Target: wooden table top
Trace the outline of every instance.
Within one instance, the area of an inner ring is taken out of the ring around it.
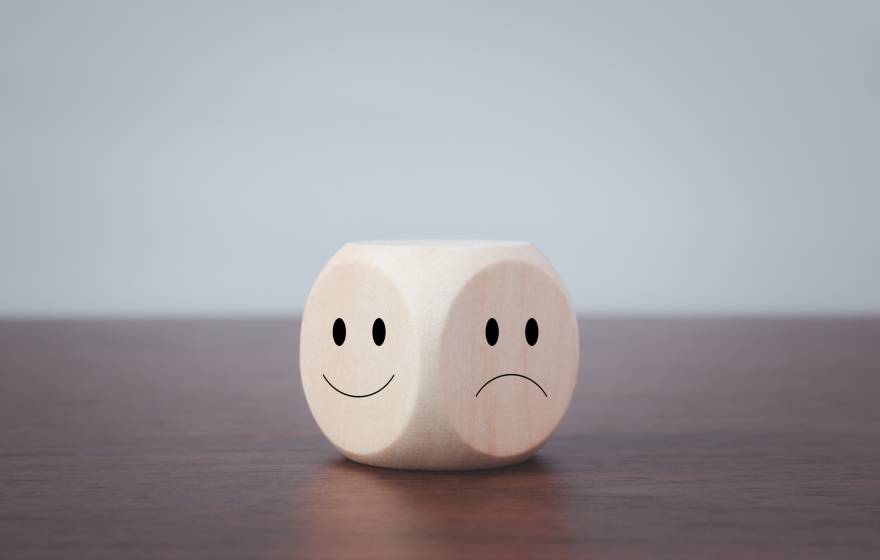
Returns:
[[[880,558],[880,319],[675,319],[593,319],[582,322],[582,370],[572,406],[559,429],[535,459],[517,467],[473,473],[426,473],[375,469],[342,460],[319,432],[306,407],[297,368],[298,321],[0,321],[0,558],[527,558],[572,557],[623,558]]]

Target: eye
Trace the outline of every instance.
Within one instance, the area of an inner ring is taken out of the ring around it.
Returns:
[[[344,321],[340,318],[338,318],[333,322],[332,334],[334,341],[337,346],[340,346],[344,343],[346,335],[346,329]]]
[[[385,340],[386,334],[386,328],[384,322],[381,318],[377,318],[373,323],[372,332],[373,340],[377,346],[381,346]]]
[[[497,322],[494,318],[490,318],[486,323],[485,332],[486,339],[489,345],[493,346],[497,343],[499,336],[499,327]]]
[[[539,333],[538,323],[534,318],[530,318],[527,322],[525,328],[525,336],[527,341],[530,346],[534,346],[537,342]]]

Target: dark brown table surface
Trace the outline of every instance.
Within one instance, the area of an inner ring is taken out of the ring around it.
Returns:
[[[533,460],[517,467],[473,473],[420,473],[369,468],[342,460],[321,435],[306,408],[297,365],[298,321],[0,321],[0,558],[544,558],[556,556],[610,558],[707,557],[730,558],[880,558],[880,319],[594,319],[582,322],[582,370],[573,403],[559,430]]]

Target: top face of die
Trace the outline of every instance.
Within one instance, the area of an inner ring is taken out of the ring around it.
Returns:
[[[394,443],[405,429],[414,405],[417,364],[417,351],[408,309],[392,279],[376,267],[364,262],[350,262],[327,267],[312,289],[303,314],[300,352],[303,386],[312,412],[321,429],[334,445],[349,452],[365,455],[378,452]]]
[[[464,441],[477,451],[493,457],[510,457],[529,453],[545,441],[558,424],[569,404],[576,382],[579,357],[579,336],[575,317],[567,297],[558,282],[545,271],[527,262],[503,261],[484,268],[462,288],[452,305],[444,326],[440,352],[440,366],[445,407],[451,423]]]
[[[434,248],[457,249],[493,249],[517,247],[524,248],[532,247],[529,243],[520,241],[478,240],[452,240],[430,239],[422,239],[420,240],[387,240],[365,241],[354,242],[349,244],[351,246],[359,246],[389,248],[399,247],[412,248]]]

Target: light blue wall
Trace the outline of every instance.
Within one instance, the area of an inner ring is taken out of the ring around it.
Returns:
[[[880,304],[880,2],[481,2],[435,3],[8,2],[0,0],[0,315],[282,313],[300,309],[311,282],[331,252],[348,239],[416,237],[531,239],[555,262],[579,309],[600,312],[878,312]]]

